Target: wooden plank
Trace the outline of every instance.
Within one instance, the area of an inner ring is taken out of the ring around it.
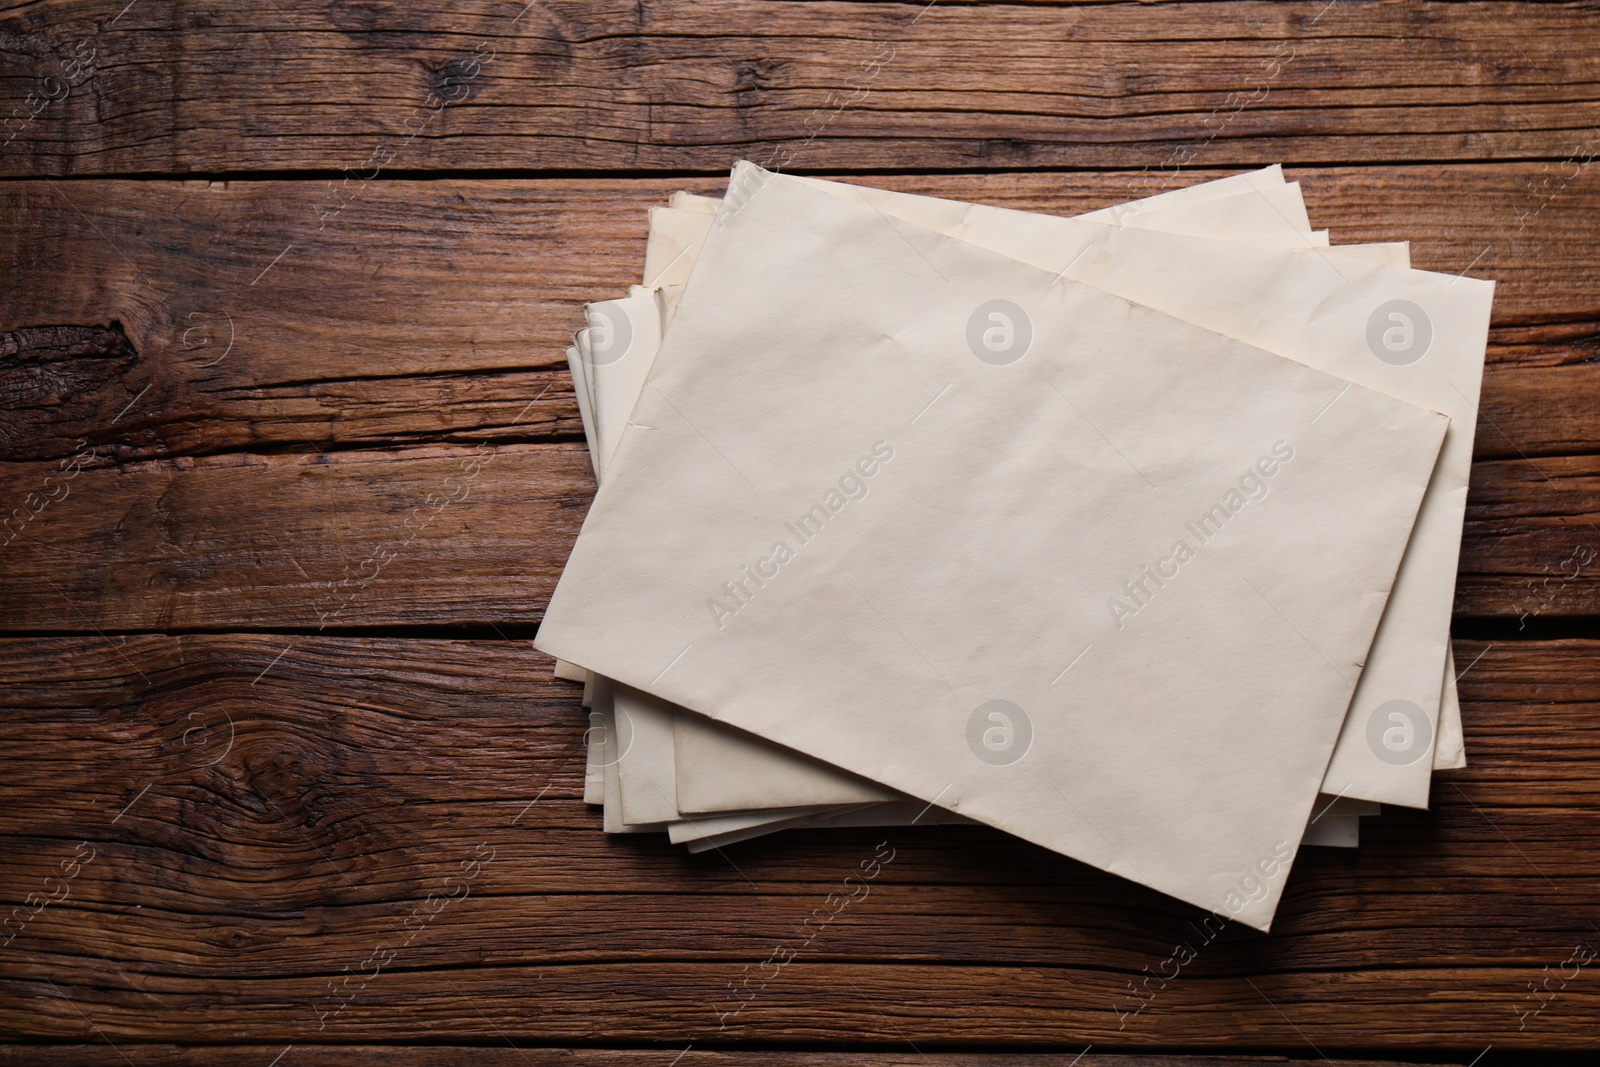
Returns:
[[[810,1042],[973,1043],[989,1049],[1262,1048],[1377,1049],[1586,1048],[1600,1014],[1600,984],[1581,966],[1560,988],[1553,977],[1578,943],[1600,949],[1591,924],[1600,907],[1600,683],[1590,668],[1600,642],[1460,643],[1469,769],[1442,775],[1432,813],[1390,813],[1365,823],[1359,852],[1309,850],[1297,861],[1273,935],[1207,925],[1200,911],[981,827],[790,834],[694,858],[654,837],[606,837],[581,797],[581,715],[575,686],[549,680],[550,660],[515,642],[193,635],[0,640],[0,681],[10,710],[0,724],[8,771],[0,788],[1,893],[12,939],[0,957],[0,1007],[12,1036],[53,1041],[171,1042],[246,1043],[454,1042],[472,1044]],[[887,858],[866,891],[810,938],[800,924],[874,854]],[[1528,987],[1549,978],[1542,1011]],[[781,948],[795,958],[762,967]]]
[[[295,1044],[292,1067],[364,1067],[380,1059],[391,1067],[770,1067],[857,1067],[867,1060],[860,1052],[788,1052],[748,1049],[734,1051],[658,1049],[608,1050],[580,1048],[488,1048],[475,1045],[408,1047],[369,1045],[343,1046]],[[870,1062],[876,1067],[1254,1067],[1294,1067],[1305,1061],[1277,1056],[1182,1056],[1069,1052],[1029,1054],[972,1054],[893,1050],[872,1052]],[[177,1067],[260,1067],[285,1050],[276,1046],[199,1047],[168,1045],[129,1046],[142,1063],[157,1063]],[[125,1064],[119,1049],[101,1045],[0,1046],[0,1064],[28,1064],[37,1067]],[[1405,1067],[1398,1060],[1325,1060],[1334,1067]]]
[[[1514,618],[1524,627],[1529,619],[1600,615],[1600,460],[1592,456],[1554,456],[1520,460],[1479,462],[1474,465],[1457,583],[1456,612],[1464,616]]]
[[[595,489],[590,460],[581,445],[481,445],[473,448],[429,447],[261,455],[253,453],[142,462],[90,469],[76,463],[8,464],[0,472],[0,498],[13,503],[0,525],[0,630],[57,630],[292,627],[310,631],[366,625],[533,623],[540,617]]]
[[[361,626],[532,625],[540,619],[593,495],[594,484],[587,453],[581,444],[484,444],[263,454],[247,453],[116,463],[92,453],[57,462],[0,464],[0,498],[10,505],[0,517],[0,631],[92,632],[173,629],[342,629]],[[1600,455],[1478,462],[1474,469],[1455,606],[1461,616],[1520,620],[1600,615]]]
[[[365,182],[335,193],[304,182],[22,182],[0,185],[0,215],[17,219],[15,235],[0,243],[3,271],[16,287],[0,317],[0,459],[62,459],[87,446],[122,461],[243,450],[298,450],[441,441],[576,440],[582,432],[562,354],[586,300],[622,293],[642,269],[646,208],[681,186],[716,192],[716,178],[628,180]],[[1591,250],[1600,245],[1600,180],[1591,172],[1554,191],[1539,184],[1558,171],[1538,163],[1450,167],[1337,168],[1290,172],[1304,183],[1313,219],[1347,241],[1410,238],[1418,266],[1499,279],[1479,441],[1479,456],[1513,458],[1600,449],[1597,319],[1600,307]],[[867,177],[870,185],[1072,215],[1140,195],[1141,175],[1120,173]],[[316,214],[336,201],[349,205],[325,220]],[[1183,175],[1182,183],[1220,176],[1210,171]]]
[[[128,11],[98,0],[60,0],[17,7],[0,24],[15,64],[4,81],[0,113],[8,116],[0,171],[8,175],[255,172],[280,168],[722,169],[741,156],[813,168],[1161,167],[1280,160],[1324,162],[1566,157],[1594,147],[1600,108],[1591,62],[1597,32],[1592,8],[1584,4],[1233,2],[1224,18],[1213,3],[1016,5],[973,5],[675,0],[642,6],[622,0],[563,6],[480,0],[427,11],[399,3],[327,4],[284,0],[265,13],[169,0],[146,0]]]

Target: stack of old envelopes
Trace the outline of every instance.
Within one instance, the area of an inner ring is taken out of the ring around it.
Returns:
[[[652,212],[643,286],[590,306],[569,357],[600,488],[535,641],[585,688],[592,711],[589,792],[610,832],[663,831],[697,851],[785,828],[977,821],[1264,930],[1301,844],[1355,845],[1359,818],[1386,804],[1425,808],[1433,769],[1464,764],[1448,630],[1493,283],[1410,269],[1406,244],[1332,245],[1275,166],[1069,219],[784,175],[740,163],[722,200],[680,193]]]

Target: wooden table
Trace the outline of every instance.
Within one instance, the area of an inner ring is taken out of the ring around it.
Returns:
[[[712,1065],[1241,1063],[1241,1056],[1553,1064],[1600,1041],[1600,929],[1600,526],[1600,59],[1596,4],[1343,2],[1065,3],[470,0],[457,4],[27,0],[0,9],[0,499],[7,514],[0,535],[0,897],[9,913],[0,958],[0,1063]],[[985,829],[793,833],[694,858],[658,839],[606,837],[582,798],[578,695],[528,643],[594,490],[563,350],[583,300],[620,293],[639,276],[647,208],[678,188],[715,192],[739,157],[893,188],[1067,214],[1280,160],[1337,242],[1409,239],[1417,266],[1499,280],[1460,576],[1455,633],[1470,767],[1437,776],[1432,809],[1366,821],[1359,851],[1307,850],[1270,937],[1228,928],[1172,975],[1175,951],[1199,940],[1197,910]],[[781,969],[761,966],[883,838],[897,855],[869,892]]]

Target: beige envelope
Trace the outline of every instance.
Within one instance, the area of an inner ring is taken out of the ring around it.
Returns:
[[[701,832],[704,823],[678,823],[668,828],[673,843],[685,843],[691,854],[734,845],[755,837],[790,829],[806,829],[949,824],[971,825],[974,821],[913,800],[865,805],[831,814],[784,818],[764,827],[749,825],[721,833]],[[1301,846],[1358,848],[1360,816],[1329,815],[1319,818],[1314,817],[1301,840]],[[695,830],[679,829],[694,826]]]
[[[751,767],[728,762],[740,745],[759,746],[760,742],[729,737],[717,727],[692,726],[676,757],[691,799],[687,811],[720,811],[755,803],[784,804],[829,800],[859,799],[864,790],[876,789],[830,769],[817,767],[809,792],[785,795],[777,786],[805,786],[805,779],[774,767],[790,757],[768,745],[764,758]],[[1162,217],[1162,226],[1171,232],[1208,233],[1223,229],[1218,220],[1226,220],[1226,229],[1262,236],[1282,235],[1283,223],[1292,215],[1298,217],[1298,227],[1308,229],[1296,186],[1282,186],[1279,172],[1277,192],[1294,192],[1293,204],[1283,200],[1273,203],[1256,193],[1206,199],[1200,212],[1191,207],[1138,212],[1140,205],[1120,206],[1110,212],[1121,225],[1138,225],[1140,218]],[[685,278],[694,258],[692,242],[704,236],[705,225],[692,230],[689,247],[673,244],[679,232],[663,224],[671,210],[653,210],[650,248],[658,261],[671,261]],[[1406,249],[1403,243],[1386,246],[1344,246],[1328,255],[1405,263]],[[1180,199],[1198,203],[1203,192],[1247,181],[1257,184],[1265,175],[1258,173],[1193,187],[1141,203],[1145,205]],[[633,358],[631,371],[621,364],[595,366],[595,377],[602,371],[632,379],[627,388],[636,391],[650,354],[643,361]],[[729,782],[757,790],[761,782],[771,782],[775,790],[763,798],[746,794],[718,799],[716,786]],[[673,204],[691,202],[702,221],[718,201],[678,193]],[[622,760],[623,767],[645,760],[649,746],[634,746],[632,760]],[[659,250],[657,237],[664,234],[669,241],[664,251]],[[1447,717],[1439,733],[1445,735],[1452,721]],[[1291,234],[1291,239],[1304,240],[1305,234]],[[729,769],[736,767],[740,773],[730,778]],[[757,751],[746,754],[752,758],[764,756]],[[752,773],[761,767],[774,773]],[[1254,205],[1253,213],[1239,204]],[[679,735],[687,729],[680,721]]]
[[[1493,283],[1350,261],[1318,249],[1275,250],[1123,228],[1086,228],[1082,222],[806,180],[842,199],[870,205],[884,221],[903,217],[1051,271],[1056,271],[1401,398],[1446,412],[1454,421],[1362,683],[1326,775],[1325,792],[1406,806],[1426,807],[1440,704],[1449,625]]]
[[[614,693],[612,683],[604,677],[596,677],[594,687],[594,715],[599,718],[605,767],[614,768],[622,750],[614,712]],[[665,823],[629,824],[623,820],[620,792],[620,779],[615,773],[605,773],[603,781],[603,831],[609,833],[661,832],[666,829]]]
[[[686,811],[717,812],[754,805],[856,800],[865,795],[887,795],[882,789],[817,764],[810,778],[796,773],[803,765],[783,766],[791,754],[688,716],[679,719],[677,759]],[[1309,228],[1296,186],[1283,186],[1279,171],[1277,187],[1261,192],[1200,199],[1201,193],[1246,181],[1257,183],[1272,174],[1257,173],[1197,186],[1133,205],[1111,209],[1110,215],[1118,224],[1154,229],[1153,219],[1166,231],[1199,234],[1229,232],[1270,240],[1306,241]],[[692,266],[696,242],[703,238],[715,200],[678,193],[673,204],[691,206],[689,227],[666,225],[681,213],[673,209],[653,209],[649,260],[671,263],[682,278]],[[630,358],[629,364],[603,362],[593,368],[594,375],[622,378],[630,395],[635,395],[651,353],[646,350],[644,359]],[[1343,246],[1328,255],[1403,264],[1408,256],[1405,244],[1382,246]],[[671,758],[644,745],[629,748],[633,758],[620,761],[625,775],[629,765],[646,766],[646,757]],[[1445,738],[1452,725],[1459,736],[1458,706],[1452,704],[1453,685],[1444,702],[1447,713],[1438,732]],[[1183,199],[1188,205],[1159,210],[1161,201]],[[633,317],[643,319],[643,308],[633,307]],[[724,786],[733,786],[734,793],[718,795]],[[625,417],[625,412],[612,412],[613,422]],[[1154,203],[1158,210],[1136,210]],[[782,817],[787,824],[793,820],[785,810]],[[745,762],[735,761],[743,748]],[[1104,211],[1088,217],[1108,218]],[[603,425],[607,420],[603,413],[596,416]],[[636,337],[633,352],[641,348]],[[659,784],[654,795],[664,794]]]
[[[906,792],[1264,929],[1270,918],[1445,432],[1444,417],[909,223],[889,223],[878,208],[742,167],[554,596],[537,643],[545,651]]]
[[[1466,759],[1459,698],[1456,683],[1457,677],[1453,653],[1448,644],[1444,680],[1444,690],[1439,719],[1439,725],[1432,765],[1433,769],[1458,769],[1466,767]]]
[[[844,807],[827,814],[784,819],[774,824],[761,827],[753,826],[720,834],[697,836],[672,829],[671,839],[676,843],[685,843],[689,852],[696,853],[731,845],[760,836],[788,829],[824,829],[892,826],[976,825],[975,821],[920,801],[905,800],[893,802]]]
[[[582,354],[575,338],[574,344],[566,349],[566,357],[574,382],[574,389],[592,466],[598,480],[601,468],[601,453],[595,437],[595,415],[589,388],[589,377],[584,367]],[[582,680],[579,676],[571,680]]]
[[[793,754],[694,715],[679,715],[675,731],[676,777],[681,810],[708,813],[764,806],[780,807],[797,804],[851,803],[886,792],[880,787],[815,761],[795,762]],[[1404,266],[1408,258],[1404,243],[1375,246],[1346,246],[1329,251],[1333,256]],[[1208,223],[1207,211],[1187,206],[1160,213],[1169,231],[1199,234],[1218,229]],[[1271,227],[1260,227],[1260,218],[1248,224],[1246,212],[1231,208],[1223,214],[1232,226],[1256,225],[1260,234],[1272,233]],[[1255,194],[1238,194],[1203,202],[1208,211],[1237,199],[1256,200]],[[691,248],[688,256],[677,259],[687,272],[697,249]]]
[[[754,807],[781,809],[772,816],[774,823],[793,824],[792,804],[854,803],[868,797],[894,799],[893,793],[811,761],[796,762],[792,754],[755,739],[726,732],[722,727],[679,724],[679,732],[688,731],[687,753],[677,759],[692,772],[677,795],[684,813],[742,812]],[[1256,239],[1301,242],[1309,228],[1297,185],[1285,185],[1278,167],[1209,183],[1117,208],[1118,224],[1196,234],[1227,233]],[[588,369],[603,470],[619,429],[636,399],[661,333],[648,307],[638,299],[643,291],[636,286],[627,299],[589,305],[590,336],[604,339]],[[619,716],[619,730],[628,735],[630,722],[639,722],[617,763],[626,822],[665,820],[674,776],[672,747],[664,745],[667,713],[645,706],[630,706],[631,716]],[[652,208],[646,263],[646,278],[686,279],[720,200],[681,193],[674,195],[671,208]],[[676,290],[665,293],[660,321],[668,321]],[[1254,191],[1214,195],[1214,190],[1237,190],[1243,180],[1258,186]],[[739,830],[745,832],[756,817],[745,815]],[[805,796],[787,798],[783,790],[801,790]],[[639,780],[635,789],[627,788],[630,774]],[[736,762],[741,750],[750,760]]]
[[[1440,693],[1456,558],[1489,303],[1490,283],[1407,271],[1385,276],[1400,291],[1435,304],[1435,319],[1444,321],[1433,358],[1420,366],[1383,364],[1366,346],[1366,335],[1357,329],[1355,346],[1334,354],[1322,351],[1329,310],[1308,330],[1309,315],[1282,315],[1279,307],[1333,305],[1333,313],[1351,314],[1339,301],[1350,284],[1334,264],[1349,261],[1346,253],[1317,252],[1310,272],[1282,252],[1257,259],[1238,249],[1220,270],[1214,263],[1216,246],[1171,239],[1156,245],[1136,234],[1118,235],[1123,245],[1145,253],[1116,267],[1097,260],[1071,265],[1068,256],[1084,250],[1087,230],[1073,221],[820,182],[818,186],[848,198],[869,198],[886,216],[905,215],[1051,269],[1072,265],[1077,276],[1186,318],[1457,415],[1457,425],[1428,505],[1425,532],[1405,571],[1397,617],[1386,622],[1375,655],[1378,677],[1355,707],[1324,787],[1328,792],[1411,806],[1426,806],[1436,720],[1441,702],[1451,714],[1440,733],[1459,732],[1459,710],[1451,685]],[[1262,294],[1254,303],[1228,298],[1229,282],[1242,277]],[[819,803],[824,795],[774,797],[774,803]],[[1187,272],[1166,269],[1174,257],[1186,254]],[[1396,753],[1385,746],[1385,739],[1410,742]],[[1192,297],[1197,277],[1205,298]],[[1382,291],[1366,275],[1366,291]],[[1403,711],[1418,721],[1393,718]]]

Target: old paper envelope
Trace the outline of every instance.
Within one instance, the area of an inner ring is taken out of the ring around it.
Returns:
[[[1265,929],[1289,860],[1302,831],[1445,431],[1444,417],[912,224],[783,177],[747,174],[722,211],[540,630],[540,649],[913,795]]]

